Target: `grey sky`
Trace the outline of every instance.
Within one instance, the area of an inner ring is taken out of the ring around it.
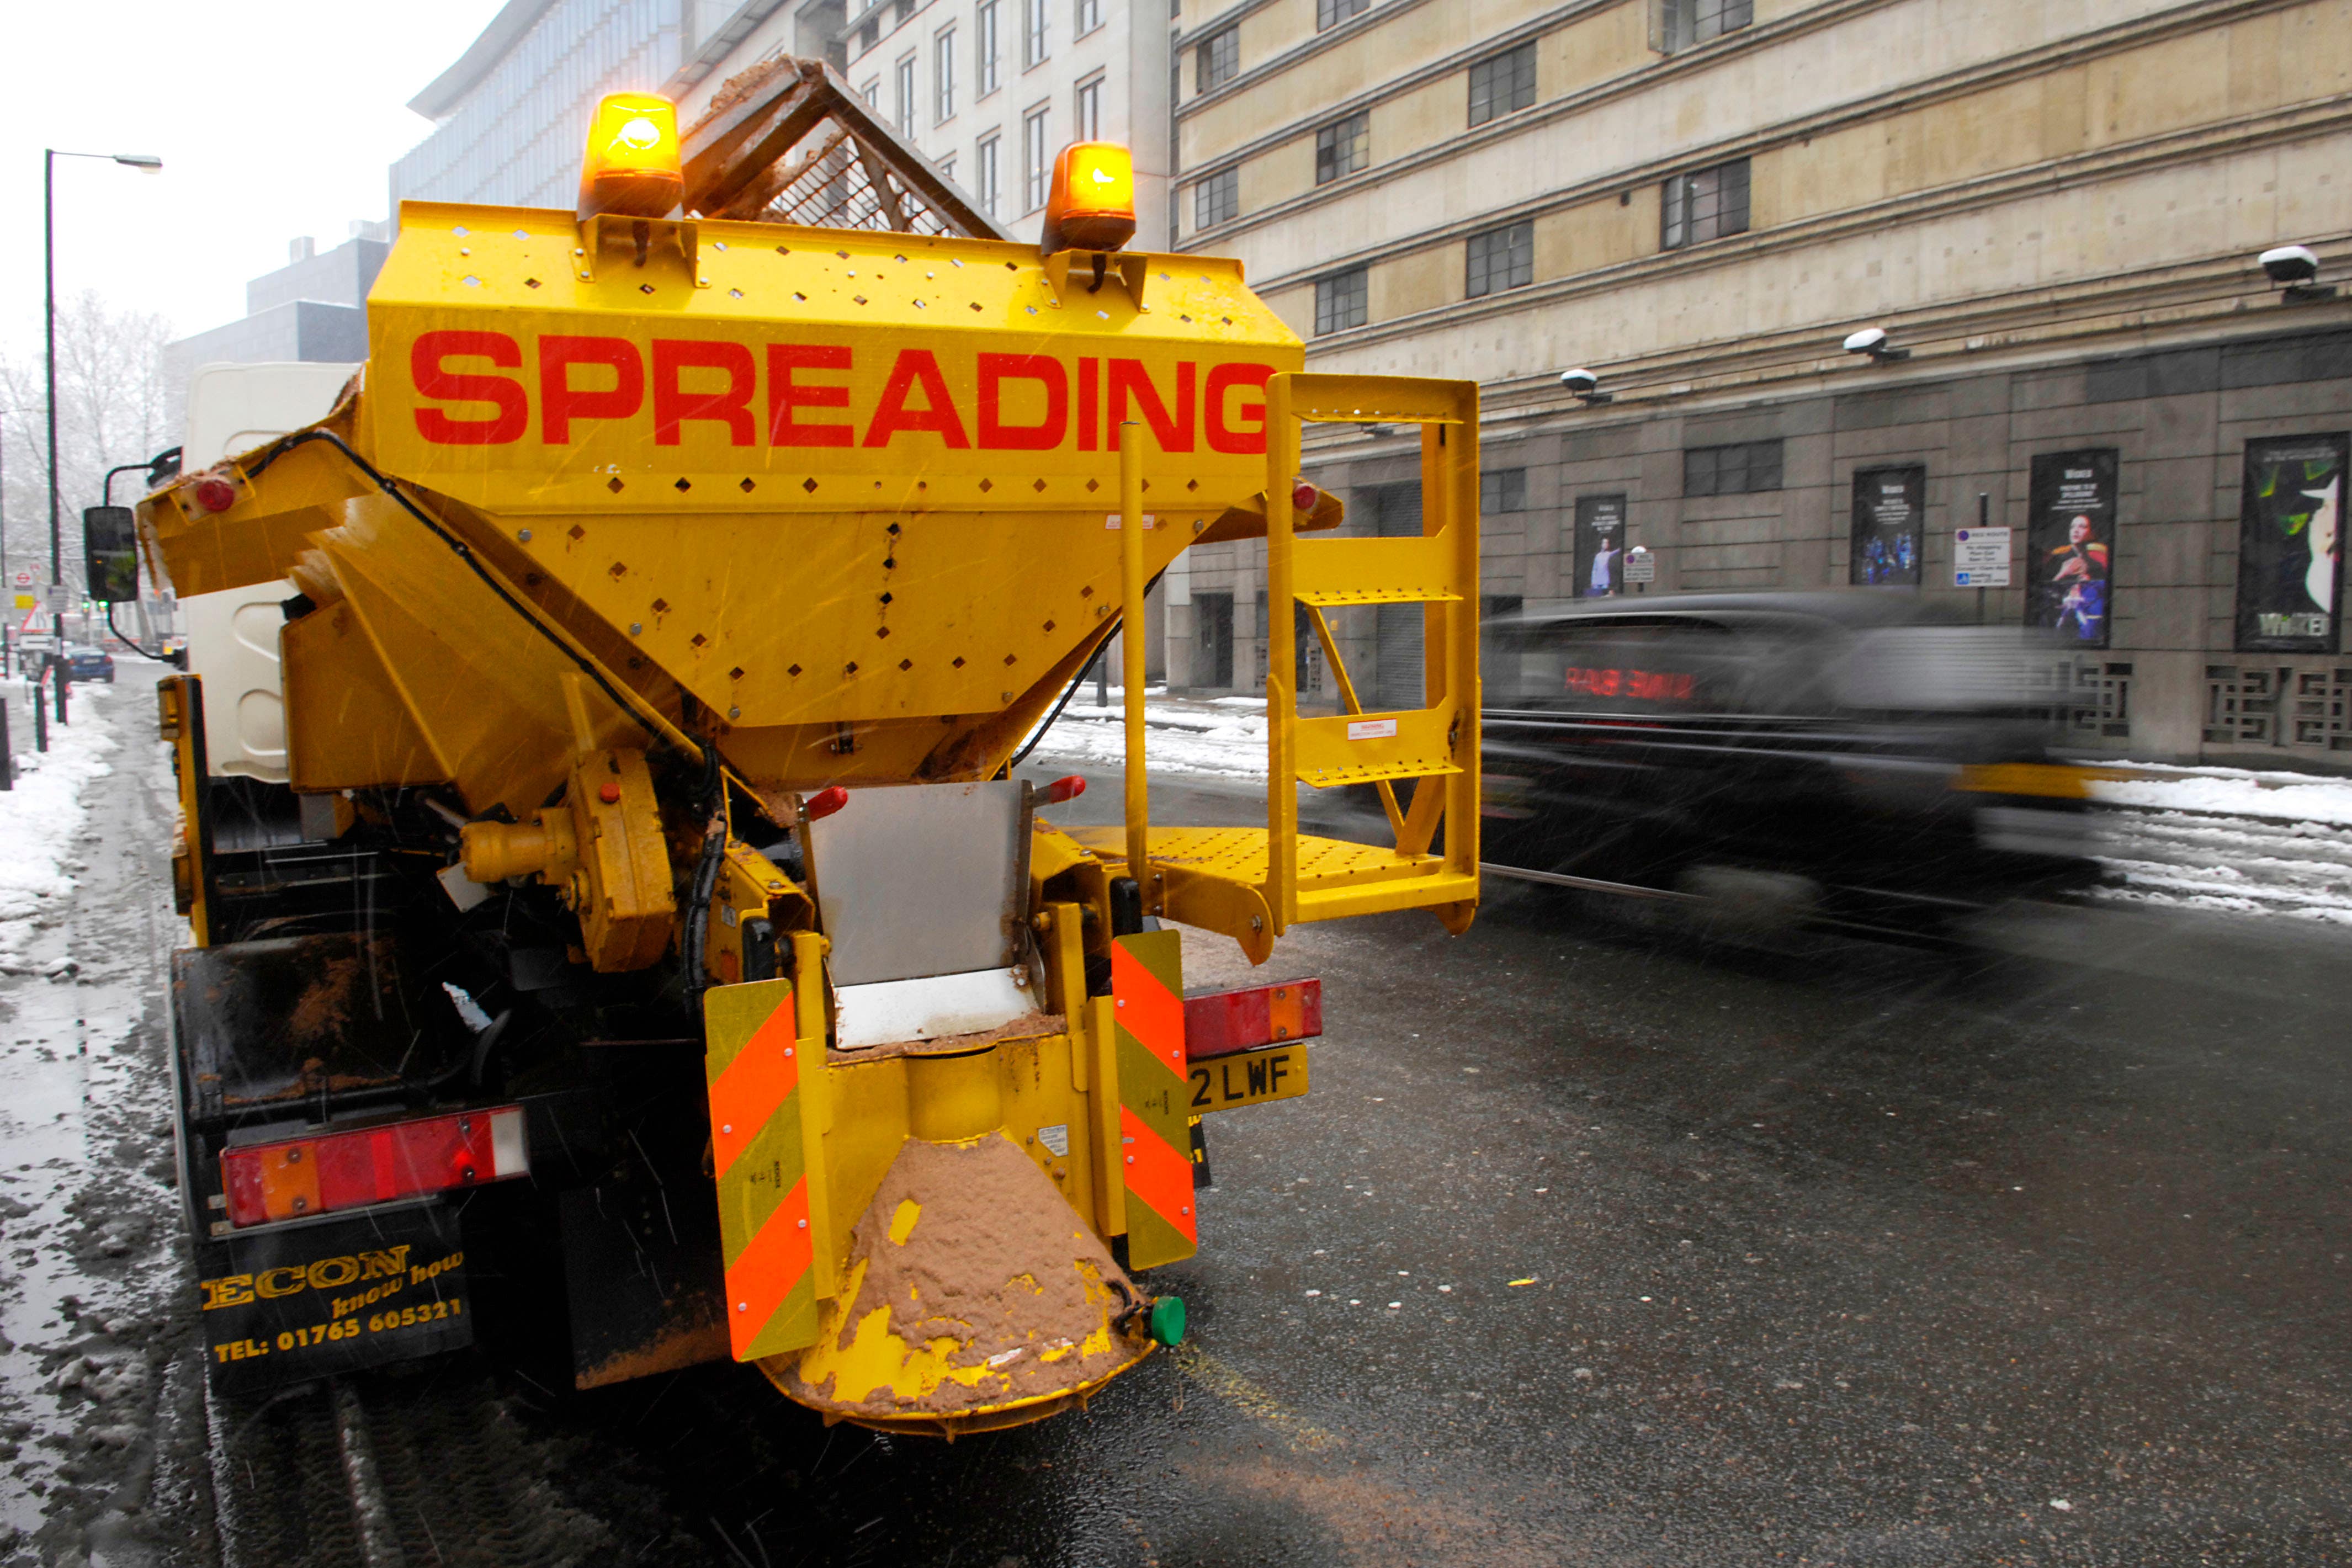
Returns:
[[[386,216],[387,166],[431,129],[404,104],[457,57],[499,7],[499,0],[404,0],[395,7],[278,0],[109,0],[12,7],[7,27],[12,57],[26,68],[11,72],[9,136],[0,150],[0,207],[16,215],[19,242],[0,251],[0,345],[13,355],[38,354],[41,325],[40,186],[44,145],[80,152],[158,153],[167,167],[152,176],[104,162],[61,158],[57,167],[59,296],[94,287],[114,307],[156,310],[184,334],[243,315],[245,280],[285,263],[289,238],[309,233],[325,248],[344,239],[349,220]]]

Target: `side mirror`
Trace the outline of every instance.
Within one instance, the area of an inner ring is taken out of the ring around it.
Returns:
[[[87,591],[92,600],[107,603],[134,601],[138,596],[138,543],[134,511],[127,507],[103,506],[85,508],[84,516]]]

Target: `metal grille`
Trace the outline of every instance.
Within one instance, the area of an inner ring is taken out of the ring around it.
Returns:
[[[2278,744],[2279,671],[2270,669],[2227,666],[2207,666],[2207,707],[2203,737],[2207,741],[2237,744],[2272,745]]]
[[[2337,668],[2295,673],[2292,715],[2294,744],[2334,751],[2352,750],[2352,669]]]
[[[821,63],[781,57],[726,83],[705,116],[685,137],[688,182],[686,206],[705,216],[732,220],[1000,239],[1011,236]],[[982,181],[990,181],[989,149],[983,144]]]

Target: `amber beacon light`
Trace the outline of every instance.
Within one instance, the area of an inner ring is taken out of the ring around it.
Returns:
[[[1120,144],[1104,141],[1081,141],[1066,146],[1056,162],[1042,233],[1041,250],[1049,255],[1061,250],[1117,251],[1125,246],[1136,231],[1134,166],[1131,152]]]
[[[609,94],[600,100],[589,131],[583,162],[577,215],[583,219],[599,214],[649,218],[666,216],[678,207],[684,192],[675,105],[666,99],[647,94]]]

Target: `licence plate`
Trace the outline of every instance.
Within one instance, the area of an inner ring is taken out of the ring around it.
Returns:
[[[1196,1115],[1301,1096],[1308,1092],[1309,1078],[1307,1046],[1297,1043],[1230,1054],[1190,1065],[1190,1113]]]

